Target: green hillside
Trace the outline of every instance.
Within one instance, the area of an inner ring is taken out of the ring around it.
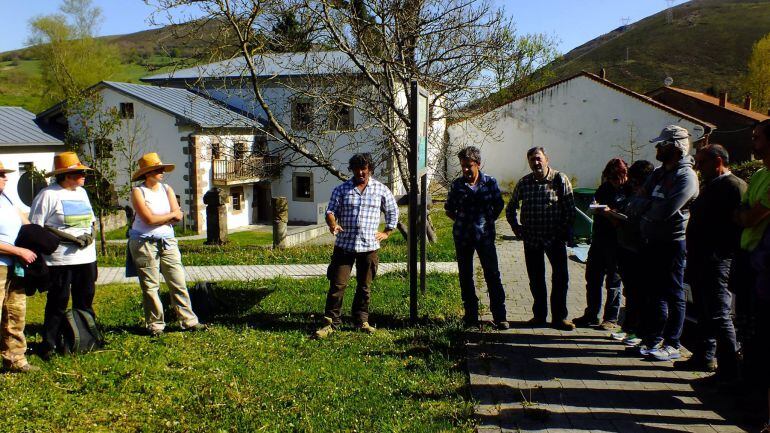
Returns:
[[[638,91],[645,92],[663,85],[663,81],[668,75],[674,79],[674,86],[703,91],[727,90],[736,102],[742,100],[740,82],[745,73],[752,46],[759,39],[770,32],[770,0],[694,0],[673,8],[673,22],[669,23],[665,11],[600,37],[577,48],[552,65],[557,77],[563,78],[584,70],[596,72],[603,68],[607,71],[607,78],[622,85]]]

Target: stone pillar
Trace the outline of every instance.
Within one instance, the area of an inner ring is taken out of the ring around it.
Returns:
[[[218,188],[213,188],[204,195],[203,201],[206,206],[207,230],[207,236],[206,245],[220,245],[227,242],[227,222],[226,197],[223,191]]]
[[[286,197],[272,197],[273,223],[273,248],[282,249],[286,247],[286,242],[288,219],[288,201]]]

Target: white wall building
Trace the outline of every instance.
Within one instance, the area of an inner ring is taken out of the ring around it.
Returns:
[[[689,129],[693,143],[707,137],[714,126],[590,73],[584,72],[570,78],[560,81],[517,99],[486,113],[456,122],[448,126],[450,149],[445,169],[450,179],[459,173],[459,164],[453,156],[462,146],[475,145],[481,149],[483,171],[497,178],[502,189],[511,189],[522,176],[530,172],[526,159],[526,150],[539,145],[546,149],[552,166],[573,178],[573,187],[597,187],[600,183],[601,173],[607,161],[614,157],[621,157],[630,163],[634,160],[645,159],[655,163],[655,150],[649,139],[656,137],[665,125],[675,124]]]
[[[31,169],[51,171],[54,155],[65,150],[63,141],[39,125],[35,120],[34,114],[20,107],[0,107],[0,160],[6,169],[12,169],[17,171],[8,174],[5,188],[3,192],[18,206],[27,213],[34,196],[41,189],[47,185],[40,179],[35,183]]]
[[[295,136],[308,138],[307,146],[320,155],[324,155],[340,171],[347,174],[348,159],[355,153],[370,152],[380,161],[374,177],[392,188],[395,194],[403,193],[394,156],[383,151],[385,136],[376,124],[368,119],[360,105],[347,106],[333,125],[327,114],[334,109],[333,96],[315,98],[308,95],[329,90],[334,94],[335,80],[346,80],[345,87],[360,79],[354,65],[343,52],[307,52],[255,57],[261,94],[270,107],[271,114]],[[283,166],[279,177],[270,181],[270,190],[259,193],[287,197],[289,204],[289,221],[314,223],[323,221],[325,208],[332,191],[341,181],[313,162],[287,149],[285,144],[267,127],[264,137],[271,154],[279,156]],[[194,90],[261,121],[266,124],[267,114],[256,100],[245,62],[242,58],[228,60],[144,78],[142,82]],[[434,139],[429,142],[429,153],[433,156],[438,155],[445,125],[444,120],[431,123]],[[313,126],[307,129],[303,124],[302,116],[312,112]],[[439,158],[431,157],[431,171],[437,164]],[[323,83],[314,89],[315,83]]]
[[[128,152],[113,151],[117,172],[116,189],[130,184],[129,159],[135,162],[143,153],[157,152],[164,163],[176,164],[175,171],[166,174],[164,181],[172,187],[186,216],[185,224],[202,233],[206,228],[206,214],[202,196],[213,187],[220,187],[227,196],[228,228],[233,229],[269,219],[270,203],[269,195],[259,192],[269,187],[270,179],[266,169],[270,159],[256,156],[260,142],[255,136],[256,121],[207,98],[184,89],[114,82],[101,82],[89,90],[99,92],[103,111],[115,108],[119,113],[121,126],[111,137],[114,143],[120,138],[125,143],[134,143]],[[47,123],[71,123],[64,119],[64,105],[60,103],[40,114],[38,118]]]

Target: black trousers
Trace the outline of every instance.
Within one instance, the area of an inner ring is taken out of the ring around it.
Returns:
[[[552,268],[551,311],[551,322],[558,322],[566,319],[568,314],[566,301],[569,281],[566,245],[565,241],[553,240],[547,245],[524,242],[524,247],[526,267],[530,282],[530,289],[534,299],[533,311],[535,319],[545,321],[548,311],[547,290],[545,278],[545,267],[544,254],[548,259]]]
[[[95,317],[92,305],[95,293],[95,282],[97,278],[97,262],[92,263],[49,267],[51,282],[48,292],[44,315],[44,328],[43,343],[46,350],[56,349],[57,343],[57,335],[71,296],[73,309],[80,309],[88,311]]]
[[[497,253],[493,238],[474,242],[455,239],[455,247],[458,266],[461,295],[463,301],[465,314],[464,319],[466,323],[473,323],[478,321],[478,299],[474,279],[474,265],[473,260],[474,252],[478,254],[488,290],[490,301],[490,308],[495,321],[506,321],[505,292],[501,280]]]

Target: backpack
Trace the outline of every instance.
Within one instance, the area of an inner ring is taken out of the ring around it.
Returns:
[[[87,311],[79,309],[70,309],[65,312],[64,319],[59,328],[57,341],[59,346],[64,354],[86,353],[104,347],[104,339],[96,324],[95,319],[92,314]]]

